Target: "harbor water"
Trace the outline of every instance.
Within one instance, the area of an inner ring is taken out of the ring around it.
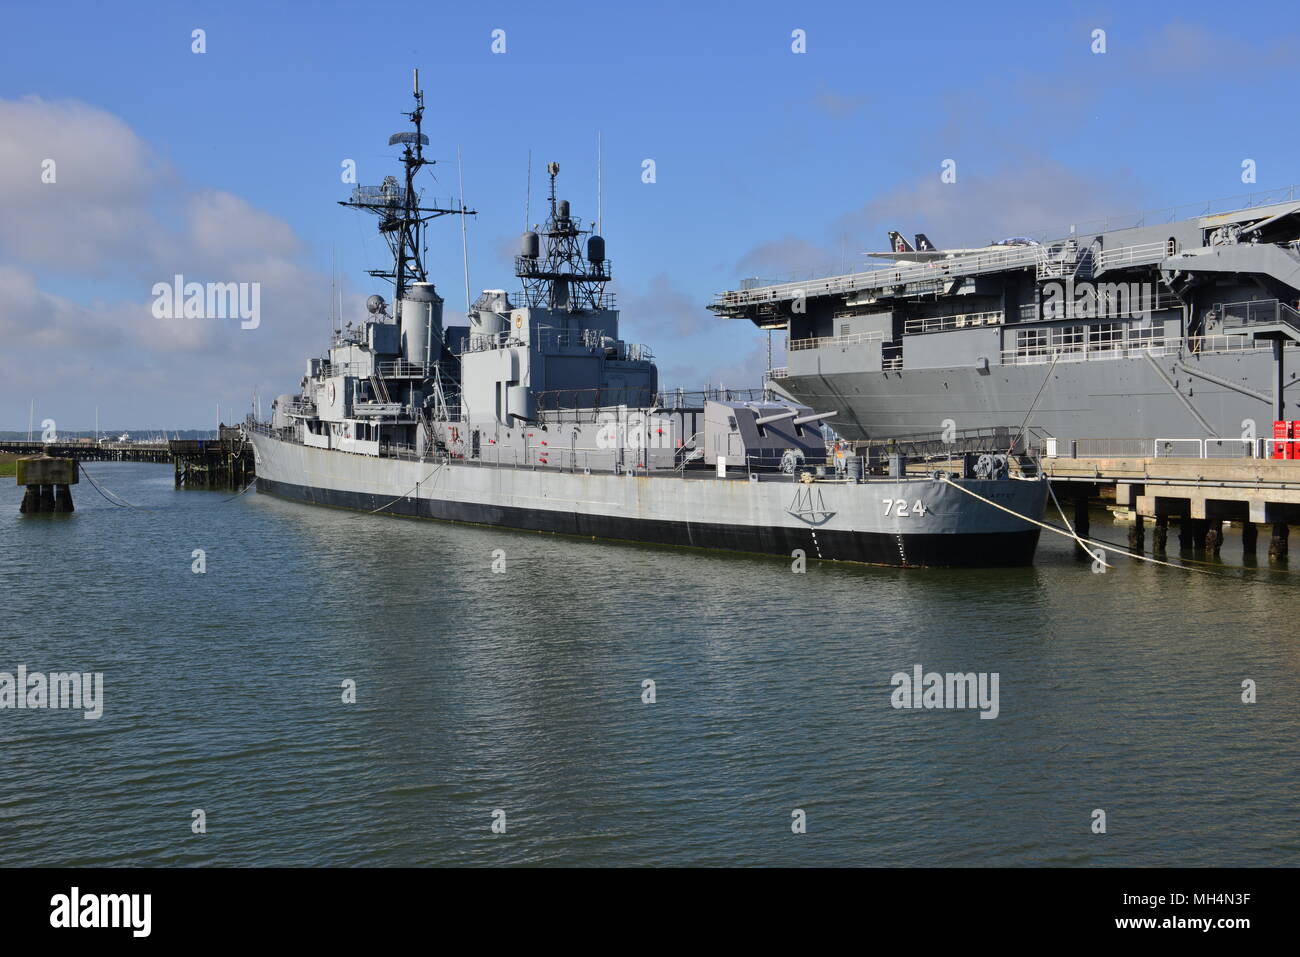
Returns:
[[[1116,559],[1114,570],[1096,575],[1068,541],[1045,533],[1034,568],[907,570],[810,563],[801,575],[785,560],[535,535],[313,508],[259,495],[175,490],[169,466],[88,462],[88,473],[140,509],[111,505],[83,478],[72,515],[19,516],[20,486],[0,486],[0,586],[5,597],[0,672],[103,672],[102,717],[52,708],[0,709],[0,865],[1270,865],[1299,863],[1300,647],[1291,600],[1299,573],[1259,566],[1201,574]],[[893,675],[923,671],[998,674],[997,718],[971,708],[895,709]],[[1098,510],[1093,534],[1119,542],[1124,534]],[[1240,541],[1229,528],[1222,561],[1240,565]],[[1243,682],[1254,682],[1255,703],[1243,703]]]

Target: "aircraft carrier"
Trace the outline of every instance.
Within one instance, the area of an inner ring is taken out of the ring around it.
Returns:
[[[486,289],[468,309],[466,326],[444,325],[441,297],[424,269],[422,230],[440,217],[473,215],[461,201],[425,202],[416,182],[429,140],[422,130],[423,104],[417,80],[411,130],[392,135],[405,175],[356,189],[344,205],[377,216],[394,261],[370,276],[393,283],[393,303],[372,294],[365,314],[334,328],[328,352],[308,360],[300,392],[277,397],[270,422],[248,424],[259,491],[313,504],[541,532],[889,565],[1013,565],[1031,562],[1037,540],[1048,482],[1017,473],[1005,454],[966,455],[956,469],[909,470],[902,454],[874,460],[828,449],[819,424],[836,414],[762,393],[663,391],[650,349],[619,338],[619,314],[605,286],[612,275],[603,237],[583,224],[556,192],[559,165],[551,163],[547,222],[524,233],[515,263],[520,292]]]
[[[722,317],[747,318],[761,328],[788,333],[787,366],[769,371],[770,382],[794,401],[839,411],[829,424],[846,439],[869,440],[1028,425],[1044,441],[1121,439],[1193,444],[1220,437],[1228,455],[1258,454],[1257,440],[1272,435],[1272,422],[1295,414],[1300,333],[1300,187],[1062,230],[1055,238],[1009,240],[974,249],[941,250],[920,234],[915,247],[892,232],[889,266],[782,283],[751,279],[716,297],[709,308]]]

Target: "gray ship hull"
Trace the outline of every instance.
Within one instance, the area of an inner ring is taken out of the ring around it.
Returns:
[[[1038,433],[1065,439],[1193,439],[1272,435],[1272,356],[1262,350],[1233,354],[1144,356],[1080,362],[1059,361],[1049,374],[1049,364],[990,366],[986,372],[966,367],[798,375],[774,380],[773,384],[801,403],[840,410],[831,423],[838,434],[856,441],[942,432],[945,428],[968,429],[1020,426],[1032,407],[1029,423]],[[1293,401],[1300,391],[1295,385],[1295,372],[1288,372],[1286,396]],[[1231,381],[1237,388],[1229,388],[1214,379]]]
[[[788,476],[718,479],[712,473],[677,475],[592,473],[390,459],[309,447],[252,431],[259,491],[306,503],[395,515],[577,536],[786,556],[800,550],[807,558],[900,566],[995,566],[1031,563],[1040,529],[1018,516],[1041,517],[1047,493],[1045,481],[1011,480],[955,480],[1017,514],[1008,514],[934,478],[802,484]]]

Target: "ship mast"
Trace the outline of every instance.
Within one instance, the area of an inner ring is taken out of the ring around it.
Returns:
[[[570,213],[568,200],[557,200],[556,181],[560,168],[558,163],[552,162],[547,165],[550,179],[549,197],[549,215],[541,233],[546,241],[542,250],[538,234],[531,232],[524,233],[522,254],[516,258],[516,275],[522,280],[524,301],[532,308],[566,309],[572,311],[609,308],[611,300],[603,285],[610,281],[610,263],[605,257],[604,239],[592,230],[582,228],[581,221]],[[580,239],[584,235],[588,235],[586,255],[582,251]]]
[[[415,176],[422,167],[435,165],[436,161],[424,158],[423,149],[429,145],[429,137],[422,132],[424,101],[416,69],[414,73],[413,94],[416,108],[403,114],[409,118],[415,131],[398,132],[390,136],[389,145],[403,145],[401,159],[405,181],[400,186],[396,177],[386,176],[381,186],[356,186],[349,201],[339,201],[339,205],[371,211],[379,217],[379,231],[389,245],[394,260],[391,268],[367,270],[369,275],[391,281],[395,287],[395,300],[399,303],[411,283],[428,281],[422,255],[424,226],[429,220],[446,215],[476,215],[476,211],[466,209],[463,204],[420,206],[420,192],[415,185]]]

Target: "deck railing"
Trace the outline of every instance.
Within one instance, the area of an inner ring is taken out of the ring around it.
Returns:
[[[882,331],[871,331],[840,336],[825,337],[791,340],[788,345],[788,351],[799,351],[860,344],[869,342],[882,341],[884,337]]]

